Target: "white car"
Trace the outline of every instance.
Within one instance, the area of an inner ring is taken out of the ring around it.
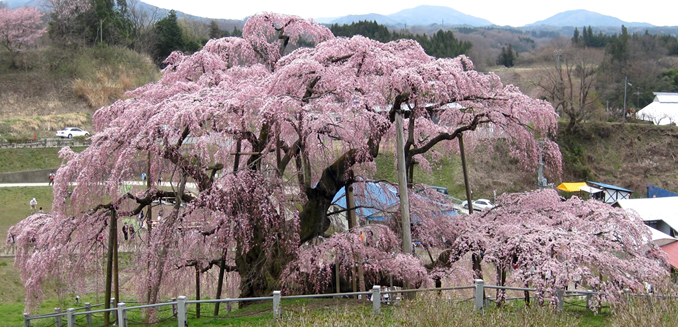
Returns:
[[[479,199],[474,201],[473,202],[473,207],[474,211],[477,210],[481,210],[490,209],[494,207],[494,205],[490,200],[486,199]],[[468,205],[467,201],[465,201],[461,204],[463,208],[468,209]]]
[[[56,134],[57,137],[65,138],[69,138],[84,136],[90,136],[89,132],[78,128],[72,127],[67,127],[65,128],[57,131]]]

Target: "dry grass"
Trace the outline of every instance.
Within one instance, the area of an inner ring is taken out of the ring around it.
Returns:
[[[678,299],[674,298],[661,298],[639,297],[632,297],[627,302],[622,304],[617,308],[612,320],[612,326],[678,326]]]
[[[360,307],[350,306],[338,307],[328,307],[323,310],[302,310],[301,314],[294,314],[284,318],[278,326],[363,326],[367,325],[384,326],[514,326],[577,326],[580,322],[577,317],[566,313],[559,313],[548,307],[527,308],[523,307],[511,307],[486,310],[483,315],[473,312],[473,304],[444,301],[434,297],[422,297],[412,301],[406,301],[395,307],[383,307],[383,313],[376,317],[372,316],[371,308],[366,306]]]
[[[73,82],[73,92],[79,97],[85,100],[93,108],[99,108],[107,105],[118,99],[123,97],[125,92],[139,86],[134,81],[135,77],[133,73],[129,73],[121,67],[114,69],[110,67],[107,67],[97,72],[95,77],[90,79],[75,79]]]
[[[49,115],[11,119],[0,121],[0,139],[15,138],[32,138],[36,136],[39,138],[48,138],[53,137],[56,130],[69,126],[81,127],[86,129],[90,127],[91,115],[87,112],[72,112],[72,113]]]
[[[109,104],[123,96],[125,92],[158,79],[161,73],[149,57],[124,48],[109,47],[98,47],[75,50],[51,48],[44,48],[32,53],[35,60],[31,67],[24,69],[11,69],[0,65],[0,119],[12,120],[51,115],[59,115],[76,112],[84,112],[90,114],[96,109]],[[32,130],[43,128],[31,123],[24,122],[20,127],[9,129],[0,129],[2,135],[19,130]],[[82,123],[74,122],[70,125],[81,126]]]

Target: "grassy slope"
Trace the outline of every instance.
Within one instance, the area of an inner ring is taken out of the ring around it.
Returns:
[[[4,243],[9,228],[31,214],[30,208],[28,204],[31,198],[35,197],[38,203],[38,207],[42,207],[45,212],[50,211],[52,204],[53,196],[51,187],[14,187],[12,188],[0,188],[0,201],[2,201],[3,207],[0,216],[0,231],[1,239]]]
[[[109,47],[70,49],[44,48],[23,53],[24,60],[19,69],[10,68],[7,59],[7,52],[0,49],[0,138],[31,138],[36,134],[40,137],[53,137],[54,130],[68,126],[75,126],[87,129],[91,127],[91,114],[97,108],[109,104],[123,96],[125,91],[130,90],[159,78],[159,69],[154,65],[149,57],[125,48]]]
[[[60,166],[62,161],[58,156],[58,152],[61,148],[28,148],[24,149],[0,149],[0,173],[24,171],[55,168]],[[84,148],[77,149],[76,147],[75,151],[80,151]]]
[[[678,193],[678,158],[676,154],[678,147],[678,127],[672,126],[656,126],[644,124],[594,123],[585,125],[574,135],[560,135],[559,142],[563,156],[563,180],[568,182],[590,180],[617,185],[635,191],[633,197],[646,197],[646,185],[653,185],[667,189]]]

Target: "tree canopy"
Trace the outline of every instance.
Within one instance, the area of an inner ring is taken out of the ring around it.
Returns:
[[[37,8],[31,7],[21,7],[16,9],[0,8],[0,42],[10,53],[12,66],[16,66],[15,59],[18,51],[27,46],[34,44],[37,40],[45,31],[44,25],[41,19],[43,15]]]
[[[280,286],[281,274],[307,241],[324,234],[329,227],[328,210],[335,193],[361,176],[368,179],[374,171],[373,159],[393,144],[395,111],[406,112],[404,148],[408,170],[415,159],[422,169],[430,169],[430,162],[459,150],[455,140],[463,134],[466,146],[504,144],[512,149],[511,154],[528,168],[536,166],[540,148],[536,141],[543,140],[542,152],[553,174],[560,174],[560,151],[548,137],[555,132],[557,115],[547,102],[530,98],[511,85],[503,85],[497,75],[478,73],[467,57],[436,59],[426,54],[418,43],[409,39],[383,43],[360,36],[349,38],[335,37],[328,28],[296,17],[267,13],[250,17],[241,36],[210,40],[203,49],[189,56],[174,51],[166,60],[162,79],[130,92],[125,99],[97,111],[93,118],[97,130],[90,147],[78,154],[65,147],[60,153],[64,161],[55,178],[55,198],[54,213],[40,224],[44,226],[34,247],[17,257],[31,300],[36,298],[41,284],[55,275],[92,271],[102,252],[90,250],[97,246],[105,247],[110,221],[146,212],[144,245],[137,249],[134,279],[141,299],[152,302],[194,278],[194,273],[183,268],[206,270],[212,267],[238,272],[241,279],[240,296],[263,295]],[[162,220],[152,224],[154,201],[170,197],[176,199],[169,213],[163,213]],[[47,270],[61,260],[68,260],[69,267],[82,265],[82,269]],[[144,186],[126,184],[144,171],[149,176]],[[36,232],[33,223],[14,228],[15,235]],[[426,203],[415,201],[410,205],[425,216]],[[287,49],[301,41],[315,45],[311,48]],[[384,257],[384,270],[398,265]]]

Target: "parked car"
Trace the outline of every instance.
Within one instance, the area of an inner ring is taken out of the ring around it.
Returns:
[[[65,128],[57,131],[56,134],[57,137],[65,138],[69,138],[84,136],[90,136],[89,132],[78,128],[72,127],[67,127]]]
[[[490,200],[486,199],[479,199],[473,201],[473,209],[476,210],[482,210],[489,209],[494,207],[494,205]],[[462,202],[462,207],[466,209],[468,209],[468,204],[467,200]]]

